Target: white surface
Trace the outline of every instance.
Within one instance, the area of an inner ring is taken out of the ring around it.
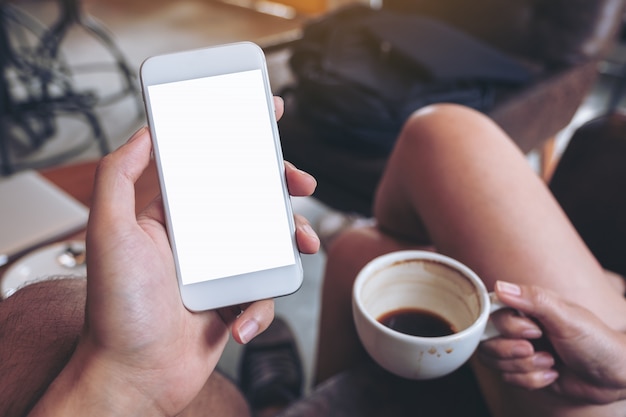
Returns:
[[[46,243],[83,228],[86,224],[88,217],[88,209],[35,171],[23,171],[0,181],[0,266],[10,258],[38,245]]]
[[[38,281],[55,277],[86,277],[86,267],[84,264],[76,267],[69,268],[64,266],[59,263],[58,259],[66,250],[70,243],[75,250],[84,250],[84,243],[80,241],[70,241],[53,244],[43,247],[19,259],[9,267],[2,277],[0,284],[0,297],[7,298],[22,287]]]

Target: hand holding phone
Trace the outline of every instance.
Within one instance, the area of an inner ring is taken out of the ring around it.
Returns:
[[[295,241],[295,229],[290,200],[284,175],[284,167],[265,60],[262,50],[253,43],[244,42],[147,58],[141,66],[141,80],[164,204],[168,233],[174,256],[182,299],[187,308],[194,312],[289,294],[297,290],[302,282],[302,267]]]

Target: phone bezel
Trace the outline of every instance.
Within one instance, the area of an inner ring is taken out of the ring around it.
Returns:
[[[169,234],[170,242],[173,252],[179,289],[184,304],[190,311],[202,311],[222,307],[241,304],[257,300],[288,295],[298,290],[302,284],[303,274],[301,261],[295,238],[295,224],[284,172],[283,158],[275,115],[273,100],[264,53],[259,46],[251,42],[236,43],[155,56],[147,59],[141,65],[140,76],[147,116],[152,138],[156,165],[162,194],[168,232],[173,229],[170,222],[168,198],[160,162],[159,145],[153,126],[148,86],[153,85],[260,69],[263,76],[266,100],[273,133],[276,161],[279,166],[283,191],[283,197],[291,234],[295,263],[291,265],[184,285],[182,282],[176,246],[176,237]]]

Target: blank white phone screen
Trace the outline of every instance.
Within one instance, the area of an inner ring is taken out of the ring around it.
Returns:
[[[181,280],[184,285],[295,264],[295,257],[281,180],[282,161],[278,161],[261,69],[242,72],[148,86],[148,93],[170,219],[170,233],[173,237]]]

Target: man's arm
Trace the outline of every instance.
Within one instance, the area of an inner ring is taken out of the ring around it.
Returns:
[[[0,415],[10,417],[24,416],[32,407],[67,363],[75,348],[84,322],[86,287],[84,279],[69,278],[63,279],[59,278],[40,282],[26,286],[10,297],[0,302],[0,376]]]

